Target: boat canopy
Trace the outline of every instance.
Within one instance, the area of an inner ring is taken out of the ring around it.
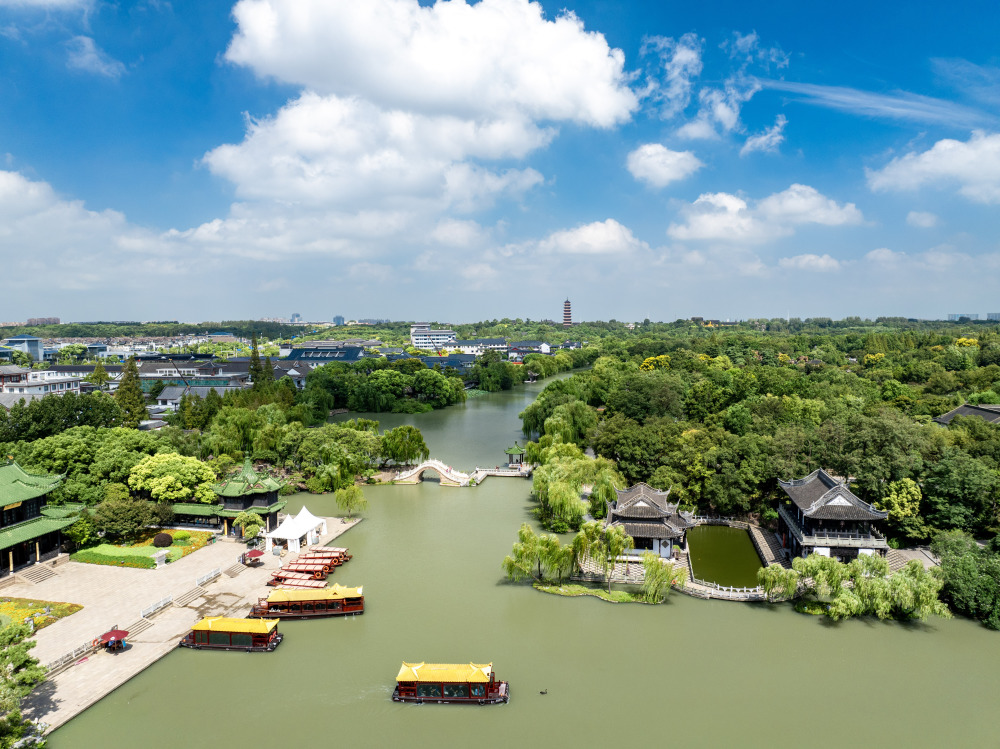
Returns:
[[[445,664],[411,663],[403,662],[402,666],[397,677],[397,682],[421,682],[484,683],[489,682],[492,671],[492,663],[484,664],[469,663],[465,664]]]
[[[271,592],[267,599],[269,603],[302,602],[340,600],[347,598],[359,597],[363,595],[363,587],[348,587],[335,584],[325,589],[304,590],[277,589]]]
[[[211,631],[235,633],[268,634],[278,626],[278,619],[243,619],[224,617],[206,617],[192,627],[192,631]]]

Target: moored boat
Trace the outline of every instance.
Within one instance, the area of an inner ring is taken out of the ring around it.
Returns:
[[[272,652],[284,637],[277,629],[278,621],[274,619],[253,620],[224,617],[206,617],[193,626],[190,633],[180,641],[179,646],[198,649],[242,650],[248,652]]]
[[[272,591],[266,598],[262,598],[252,607],[248,617],[254,618],[305,619],[364,613],[364,599],[362,586],[352,588],[335,584],[331,587],[316,590],[308,589],[280,589]]]
[[[403,662],[392,697],[393,701],[422,703],[426,702],[488,704],[505,703],[509,701],[509,682],[497,680],[491,664],[436,664]]]

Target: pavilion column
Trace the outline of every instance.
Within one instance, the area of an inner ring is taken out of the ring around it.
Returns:
[[[224,534],[222,535],[227,536],[228,536],[228,519],[223,517]]]
[[[13,553],[12,549],[8,551],[9,557],[9,568],[11,573],[13,572],[14,568],[13,557]]]
[[[36,558],[35,562],[37,563],[40,562],[40,545],[38,540],[37,539],[35,543],[36,551]]]

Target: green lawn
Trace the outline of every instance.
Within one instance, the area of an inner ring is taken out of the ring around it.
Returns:
[[[566,583],[559,585],[535,582],[532,586],[537,590],[552,594],[570,597],[587,596],[597,597],[602,600],[614,603],[649,603],[639,595],[627,591],[614,589],[609,593],[605,588],[591,587],[573,583]]]
[[[153,556],[159,549],[152,544],[153,539],[158,531],[152,530],[144,533],[134,544],[123,546],[105,543],[76,552],[71,558],[75,561],[116,566],[148,568],[156,567]],[[186,531],[188,538],[175,539],[168,552],[167,562],[173,562],[205,546],[214,534],[204,531]],[[173,536],[179,531],[169,529],[162,531]]]

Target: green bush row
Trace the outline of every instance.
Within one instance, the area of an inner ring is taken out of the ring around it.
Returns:
[[[138,568],[146,568],[151,569],[156,567],[156,563],[153,558],[140,556],[106,555],[94,552],[90,550],[82,550],[75,553],[71,556],[72,560],[84,563],[107,565],[123,567]]]

